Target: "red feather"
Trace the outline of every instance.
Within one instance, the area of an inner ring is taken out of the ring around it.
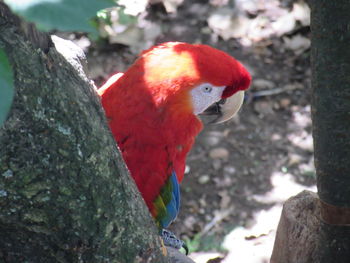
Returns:
[[[110,127],[132,176],[136,183],[151,212],[155,217],[156,213],[153,207],[153,202],[159,194],[162,187],[174,170],[180,183],[184,173],[186,156],[193,144],[196,136],[202,128],[202,123],[192,112],[192,106],[189,92],[194,86],[203,82],[209,82],[216,86],[226,86],[223,96],[227,98],[239,90],[247,89],[250,83],[250,75],[238,61],[221,51],[205,45],[194,45],[176,42],[170,42],[152,48],[142,53],[133,65],[121,76],[107,82],[99,92],[101,99]]]

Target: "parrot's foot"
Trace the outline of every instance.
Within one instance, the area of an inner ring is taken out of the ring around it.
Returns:
[[[188,255],[188,248],[186,244],[181,240],[176,237],[175,234],[168,230],[164,229],[162,229],[161,234],[161,236],[163,240],[165,246],[169,246],[178,249],[184,248],[186,252],[186,255]]]

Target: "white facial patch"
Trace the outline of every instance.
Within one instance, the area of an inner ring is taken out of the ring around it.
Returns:
[[[204,83],[199,85],[191,90],[191,94],[193,109],[193,113],[197,115],[201,113],[206,110],[209,106],[216,102],[217,102],[221,99],[225,86],[213,86],[212,84],[208,83]]]

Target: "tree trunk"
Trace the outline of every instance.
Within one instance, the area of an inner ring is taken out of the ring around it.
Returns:
[[[346,0],[329,1],[325,0],[311,1],[312,15],[312,61],[313,75],[312,79],[313,95],[313,132],[315,148],[315,163],[317,171],[319,195],[322,201],[328,204],[340,207],[350,207],[350,117],[349,119],[350,108],[350,2]]]
[[[313,133],[315,149],[315,163],[317,175],[317,184],[321,207],[321,217],[325,224],[321,229],[318,250],[319,262],[349,262],[350,258],[350,114],[350,34],[350,2],[346,0],[331,1],[327,0],[310,1],[312,13],[311,18],[312,42],[311,54],[312,66],[312,94],[313,100],[312,105]]]
[[[322,223],[319,218],[320,210],[319,200],[317,194],[308,191],[304,191],[287,200],[284,204],[276,235],[275,243],[270,263],[316,263],[316,252],[317,240],[319,239],[318,234]]]
[[[0,129],[0,262],[9,262],[167,262],[156,229],[147,209],[133,181],[130,177],[107,126],[103,111],[93,85],[85,75],[80,62],[83,52],[78,55],[70,42],[57,38],[52,42],[46,34],[37,32],[33,26],[24,23],[11,13],[5,4],[0,1],[0,46],[4,47],[14,71],[15,81],[15,97],[8,119]]]
[[[312,74],[312,110],[315,164],[319,199],[313,197],[312,205],[318,209],[312,209],[308,206],[303,206],[301,202],[295,209],[283,210],[278,230],[271,262],[276,263],[300,263],[304,262],[323,263],[349,263],[350,257],[350,109],[350,0],[344,0],[332,1],[328,0],[310,0],[311,10],[311,29],[312,33],[311,46]],[[321,220],[299,220],[298,214],[314,212],[313,217]],[[291,261],[291,258],[299,258],[299,261]],[[298,251],[303,251],[302,256],[297,255]]]

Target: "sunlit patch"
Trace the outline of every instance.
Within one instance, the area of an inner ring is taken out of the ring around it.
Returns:
[[[274,172],[271,177],[271,182],[273,189],[269,192],[264,195],[254,195],[254,199],[262,203],[278,203],[282,205],[282,203],[292,196],[293,196],[304,190],[316,191],[316,187],[307,188],[303,185],[297,183],[294,179],[293,175],[288,173],[278,172]]]
[[[191,253],[191,255],[189,257],[195,261],[197,263],[206,263],[210,260],[212,260],[216,258],[220,258],[225,256],[221,253],[213,252],[197,252],[195,253]],[[219,261],[217,262],[221,262],[223,261]]]
[[[308,151],[313,152],[313,139],[311,134],[306,132],[307,131],[302,131],[298,132],[292,133],[288,135],[288,138],[292,144],[300,148],[301,149]]]
[[[254,195],[253,198],[260,203],[270,204],[274,205],[270,209],[264,210],[254,213],[252,221],[253,223],[249,228],[237,227],[226,236],[223,243],[223,247],[232,252],[228,254],[223,263],[236,262],[252,263],[261,262],[269,262],[269,259],[272,252],[276,231],[282,210],[283,203],[289,198],[299,193],[304,190],[316,191],[316,185],[308,188],[300,184],[296,183],[291,174],[280,172],[276,172],[272,174],[271,181],[273,188],[271,191],[263,195]]]
[[[249,229],[242,227],[238,227],[225,237],[223,244],[223,247],[231,251],[222,263],[241,262],[248,263],[265,262],[269,262],[269,258],[271,254],[273,246],[275,234],[275,231],[281,211],[280,207],[274,207],[268,210],[262,210],[255,214],[254,221],[259,222]]]
[[[154,49],[151,52],[147,53],[143,56],[144,60],[144,76],[146,83],[165,83],[170,80],[184,79],[188,78],[195,79],[199,77],[199,72],[198,72],[191,53],[187,51],[183,51],[175,56],[173,48],[165,49],[160,48]],[[174,89],[179,88],[173,82]],[[173,44],[176,46],[176,43]]]
[[[306,128],[307,126],[311,126],[311,112],[310,105],[293,112],[292,120],[299,126],[303,128]]]
[[[310,106],[308,106],[301,108],[297,108],[293,111],[292,116],[292,120],[289,125],[291,127],[288,127],[294,131],[287,135],[287,137],[290,142],[301,149],[306,151],[313,152],[313,140],[311,132],[311,128],[309,132],[308,130],[306,129],[311,127],[311,111]]]
[[[63,1],[61,0],[5,0],[5,3],[11,3],[11,7],[15,10],[20,11],[20,10],[24,10],[39,4],[52,3],[58,3]]]
[[[207,20],[209,28],[213,31],[216,36],[219,36],[225,40],[236,39],[242,46],[252,46],[254,43],[268,39],[272,36],[282,36],[294,30],[298,24],[305,26],[310,26],[310,9],[304,1],[294,1],[291,9],[284,8],[278,0],[261,1],[253,0],[236,0],[233,11],[226,6],[218,8],[211,12]],[[302,41],[307,40],[307,39],[303,37]],[[300,38],[296,41],[300,42]]]

